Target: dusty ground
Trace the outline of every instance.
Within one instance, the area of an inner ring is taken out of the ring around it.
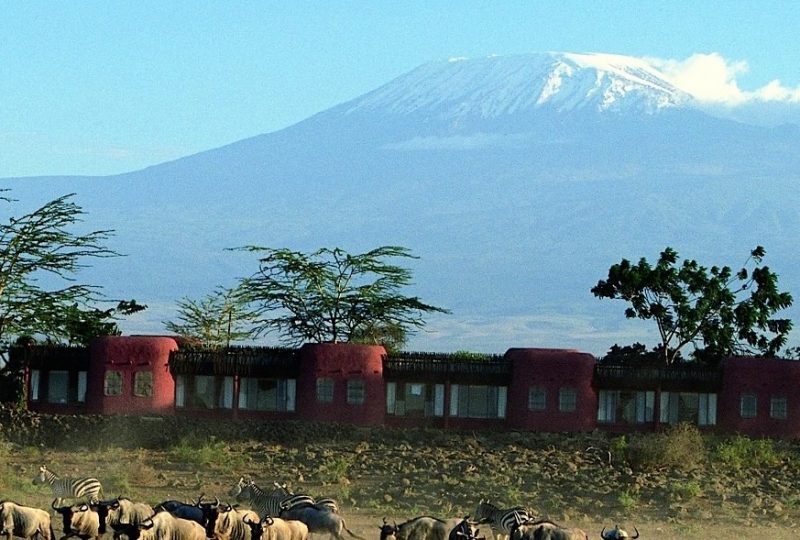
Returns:
[[[696,538],[722,539],[754,536],[775,540],[800,538],[800,446],[794,443],[780,444],[778,458],[767,466],[756,463],[732,470],[707,461],[693,467],[639,469],[616,452],[615,439],[604,434],[456,433],[422,430],[362,429],[326,425],[268,424],[219,427],[215,424],[157,420],[97,427],[82,420],[67,425],[55,443],[49,438],[55,430],[40,419],[26,419],[26,430],[19,431],[20,419],[0,420],[0,432],[13,441],[0,446],[0,498],[49,509],[51,498],[46,488],[30,484],[41,463],[63,476],[94,475],[103,481],[106,498],[121,495],[153,503],[169,499],[195,500],[200,494],[232,502],[228,493],[240,476],[248,476],[268,489],[274,481],[286,482],[294,491],[337,498],[350,529],[366,539],[376,540],[383,517],[400,522],[415,516],[460,517],[472,513],[480,499],[486,498],[501,506],[526,505],[535,515],[587,530],[590,538],[599,538],[601,527],[637,526],[643,538],[675,539]],[[147,430],[147,438],[136,430]]]

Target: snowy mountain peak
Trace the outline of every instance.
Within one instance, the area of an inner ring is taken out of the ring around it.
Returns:
[[[421,114],[450,120],[467,116],[489,119],[541,110],[564,112],[581,110],[647,113],[651,114],[663,109],[683,106],[691,102],[691,96],[673,86],[663,74],[643,60],[619,55],[593,53],[587,54],[553,52],[510,56],[493,56],[476,59],[452,58],[444,61],[425,64],[344,106],[346,113],[380,110],[397,115]]]

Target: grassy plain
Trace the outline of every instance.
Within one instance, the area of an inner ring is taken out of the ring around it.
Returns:
[[[337,498],[349,527],[365,539],[376,540],[383,517],[399,522],[420,515],[458,517],[473,513],[479,499],[487,499],[501,506],[526,505],[538,516],[585,529],[591,538],[599,538],[601,527],[638,527],[642,539],[727,538],[756,535],[781,540],[800,536],[800,443],[702,435],[692,428],[680,427],[661,434],[622,437],[596,433],[576,435],[528,433],[444,432],[433,430],[368,429],[317,424],[189,421],[171,418],[129,419],[36,416],[24,414],[0,416],[0,498],[48,509],[52,499],[46,487],[31,484],[41,463],[63,476],[94,475],[103,482],[105,498],[122,495],[152,503],[170,499],[194,500],[200,495],[232,502],[229,491],[241,475],[250,477],[267,489],[275,481],[287,483],[294,491]]]

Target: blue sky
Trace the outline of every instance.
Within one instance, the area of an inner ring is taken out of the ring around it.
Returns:
[[[456,56],[474,57],[546,51],[604,52],[660,59],[661,66],[706,93],[708,99],[741,101],[762,96],[800,103],[800,53],[795,36],[800,25],[800,1],[659,2],[649,1],[386,2],[151,1],[0,1],[0,177],[57,174],[110,174],[133,170],[285,127],[338,103],[360,95],[425,62]]]

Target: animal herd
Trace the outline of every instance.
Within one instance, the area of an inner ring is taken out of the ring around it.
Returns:
[[[308,540],[312,534],[329,535],[332,540],[345,540],[344,532],[359,540],[367,540],[348,529],[336,502],[331,499],[316,499],[307,494],[292,493],[285,484],[276,483],[266,491],[250,479],[240,478],[227,494],[235,503],[222,503],[217,496],[212,502],[200,495],[196,501],[186,502],[169,499],[153,506],[123,497],[102,500],[102,485],[95,477],[61,478],[42,465],[32,483],[50,485],[54,499],[50,506],[60,520],[63,534],[59,540],[76,537],[82,540],[99,540],[110,530],[114,540],[228,540]],[[399,524],[382,520],[379,540],[487,540],[480,533],[480,526],[487,524],[496,540],[588,540],[588,534],[581,529],[564,527],[549,520],[537,519],[523,507],[500,508],[481,499],[473,516],[443,520],[427,516],[417,517]],[[0,534],[7,540],[17,537],[29,540],[56,540],[50,511],[2,499],[0,503]],[[601,530],[600,537],[604,540],[631,540],[640,537],[637,529],[633,537],[617,526],[609,531]],[[250,509],[239,508],[239,503],[245,503]]]

